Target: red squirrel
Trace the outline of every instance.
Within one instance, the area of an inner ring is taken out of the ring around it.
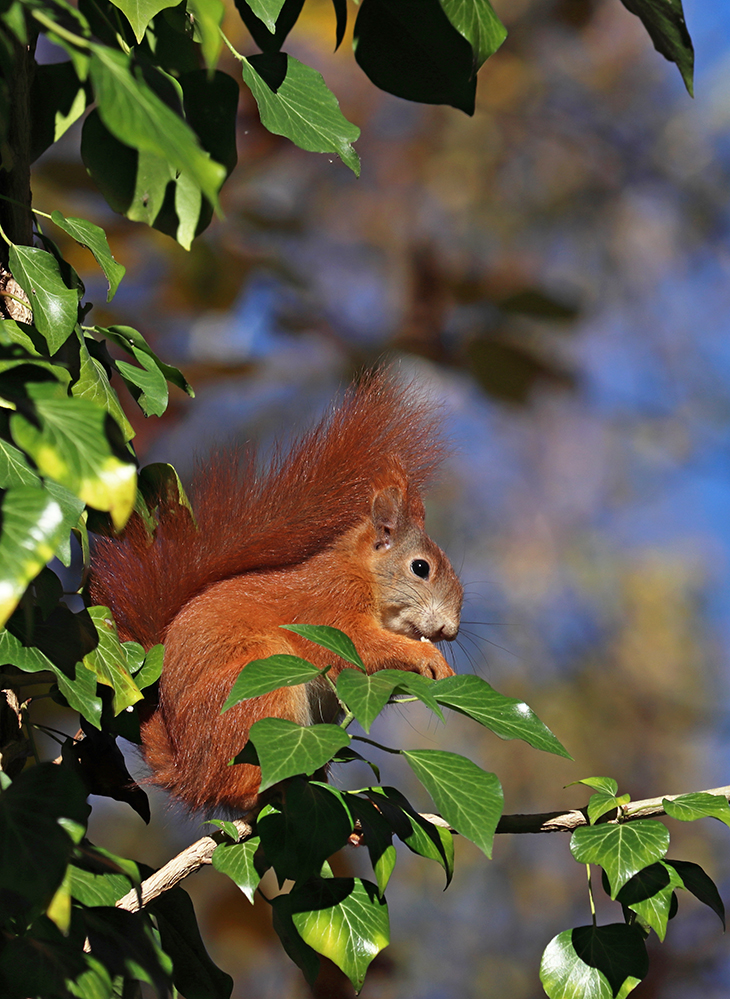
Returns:
[[[454,639],[458,632],[463,589],[447,557],[425,533],[421,489],[445,454],[437,409],[386,373],[371,375],[347,393],[341,404],[285,453],[277,452],[267,472],[260,472],[253,449],[220,455],[194,479],[190,492],[196,522],[175,499],[159,498],[159,524],[152,542],[139,518],[133,518],[120,539],[101,538],[94,554],[89,592],[93,602],[111,607],[122,640],[135,640],[147,648],[163,640],[166,648],[157,709],[142,726],[143,752],[155,784],[167,789],[193,811],[222,809],[244,812],[256,806],[259,770],[250,764],[226,765],[244,746],[252,723],[269,715],[304,724],[336,720],[339,705],[325,680],[283,689],[243,702],[221,715],[220,708],[245,663],[277,653],[296,654],[320,666],[332,664],[332,678],[349,665],[324,649],[278,626],[292,623],[332,625],[353,639],[369,674],[389,667],[440,679],[454,673],[433,642]]]

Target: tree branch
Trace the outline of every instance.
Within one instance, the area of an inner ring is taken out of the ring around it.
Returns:
[[[131,911],[137,911],[205,865],[210,864],[212,855],[216,847],[228,838],[221,830],[193,843],[142,883],[139,890],[131,891],[116,903],[117,907]],[[568,832],[589,823],[584,809],[543,813],[503,815],[495,832],[505,834]],[[664,799],[673,800],[681,795],[668,795],[631,802],[625,806],[622,822],[660,816],[666,814],[662,805]],[[234,823],[239,833],[239,842],[246,840],[254,833],[253,826],[244,820],[238,820]],[[730,800],[730,785],[708,790],[700,793],[718,795]],[[443,828],[451,828],[441,816],[423,813],[422,817]]]

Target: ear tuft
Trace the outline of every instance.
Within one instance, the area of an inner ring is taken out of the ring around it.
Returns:
[[[403,494],[397,486],[391,486],[377,492],[373,499],[371,507],[371,516],[376,535],[375,548],[390,547],[392,543],[392,537],[395,533],[404,510],[404,499]]]

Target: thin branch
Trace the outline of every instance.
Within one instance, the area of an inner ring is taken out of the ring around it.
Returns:
[[[217,846],[228,839],[225,833],[218,831],[202,838],[189,846],[143,882],[138,890],[134,889],[116,902],[116,907],[130,911],[136,911],[145,906],[211,861],[212,855]],[[249,839],[253,833],[253,827],[243,819],[234,822],[239,834],[239,842]]]
[[[210,864],[214,849],[227,838],[224,832],[218,831],[202,838],[185,849],[142,883],[139,890],[131,891],[116,903],[117,907],[131,911],[137,911],[205,865]],[[569,832],[589,822],[583,809],[532,814],[516,814],[502,816],[495,832],[506,834]],[[662,805],[663,799],[673,800],[681,795],[674,794],[631,802],[624,809],[622,821],[627,821],[660,816],[666,814]],[[239,842],[244,841],[254,834],[253,826],[244,820],[236,820],[235,824],[239,834]],[[422,812],[422,817],[441,827],[450,828],[449,824],[440,816]],[[730,798],[730,785],[701,792]]]

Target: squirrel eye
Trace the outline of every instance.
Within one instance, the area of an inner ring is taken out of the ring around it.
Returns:
[[[411,562],[410,569],[417,576],[424,579],[428,578],[430,571],[430,566],[428,562],[422,559],[416,559]]]

